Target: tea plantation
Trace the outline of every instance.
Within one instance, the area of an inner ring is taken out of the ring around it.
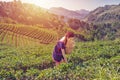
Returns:
[[[55,66],[55,64],[52,60],[52,51],[55,44],[40,45],[28,47],[20,48],[11,46],[4,43],[0,43],[0,80],[120,80],[120,41],[118,38],[117,40],[111,41],[105,41],[85,42],[76,42],[76,45],[72,53],[68,55],[67,54],[68,63],[66,64],[64,63],[58,66]]]

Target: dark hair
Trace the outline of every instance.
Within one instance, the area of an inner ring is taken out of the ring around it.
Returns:
[[[64,35],[69,38],[71,37],[74,37],[74,33],[72,32],[68,32]]]

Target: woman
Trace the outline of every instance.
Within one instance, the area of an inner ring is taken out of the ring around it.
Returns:
[[[65,55],[66,53],[66,45],[68,41],[69,38],[73,38],[74,37],[74,33],[72,32],[67,32],[64,37],[61,38],[57,43],[54,48],[54,50],[52,56],[53,60],[55,61],[56,65],[58,65],[62,62],[66,62],[67,64],[67,60]]]

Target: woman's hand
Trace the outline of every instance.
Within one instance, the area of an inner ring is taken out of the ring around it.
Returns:
[[[66,58],[64,59],[65,63],[69,63],[68,62]]]
[[[65,53],[65,49],[61,49],[63,57],[64,57],[64,62],[68,63]]]

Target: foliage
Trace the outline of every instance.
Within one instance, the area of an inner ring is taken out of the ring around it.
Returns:
[[[8,79],[17,80],[23,80],[27,79],[34,80],[67,80],[65,79],[72,80],[94,80],[92,79],[99,80],[119,80],[120,78],[120,40],[118,39],[117,39],[113,41],[107,41],[87,42],[77,42],[75,47],[71,54],[67,55],[68,62],[67,64],[63,63],[62,64],[58,66],[54,66],[54,64],[51,57],[51,51],[53,50],[54,44],[44,45],[41,44],[41,45],[35,47],[33,46],[24,48],[16,48],[12,46],[5,44],[1,43],[0,50],[0,75],[1,79],[3,79],[10,80]]]
[[[17,47],[27,45],[32,45],[30,44],[36,45],[41,43],[45,44],[52,43],[56,42],[57,38],[56,39],[57,34],[56,31],[54,31],[50,29],[41,28],[36,26],[32,26],[17,24],[10,24],[0,23],[0,42],[3,42],[11,45],[11,44],[16,46]]]
[[[119,27],[120,23],[118,22],[114,22],[112,23],[101,23],[92,25],[90,32],[91,36],[91,39],[96,40],[115,40],[116,38],[120,38],[120,34],[119,29],[120,31],[120,25]]]

